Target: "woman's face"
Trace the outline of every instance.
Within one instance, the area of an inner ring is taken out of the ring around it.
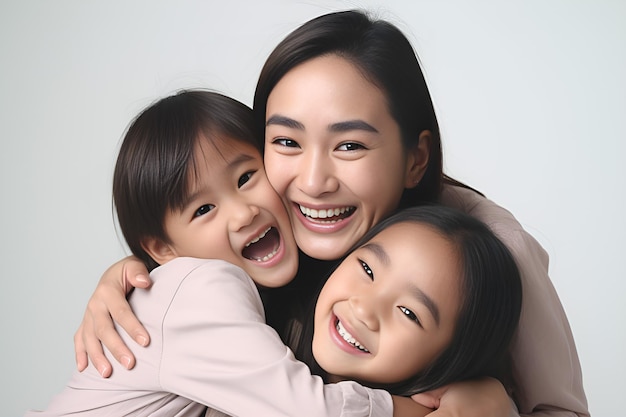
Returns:
[[[314,357],[323,369],[340,379],[353,379],[378,383],[393,383],[402,381],[416,374],[433,361],[449,344],[452,338],[460,304],[459,285],[461,273],[456,252],[452,244],[429,227],[415,223],[399,223],[389,227],[347,257],[329,278],[321,292],[316,305],[313,350]]]
[[[421,162],[416,152],[408,152],[403,146],[398,125],[390,114],[385,96],[382,91],[365,78],[355,66],[341,57],[332,55],[315,58],[292,69],[279,81],[269,96],[266,109],[266,137],[264,158],[268,180],[282,197],[289,214],[297,244],[309,256],[326,260],[340,258],[368,230],[397,207],[404,188],[415,186],[424,172],[414,165]]]

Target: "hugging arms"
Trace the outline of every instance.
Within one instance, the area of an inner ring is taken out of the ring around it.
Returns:
[[[396,209],[436,202],[459,209],[487,223],[513,253],[521,273],[524,295],[519,328],[511,348],[515,403],[520,415],[588,415],[578,356],[566,316],[549,278],[547,254],[509,212],[477,193],[443,174],[439,132],[429,93],[414,52],[405,37],[393,26],[383,21],[373,21],[359,12],[340,12],[325,15],[304,24],[280,43],[268,59],[259,79],[254,101],[256,134],[262,143],[266,171],[271,185],[281,196],[288,212],[296,241],[306,262],[306,271],[301,266],[295,281],[269,298],[273,301],[266,306],[268,321],[286,339],[294,324],[301,320],[299,307],[311,298],[309,279],[321,279],[327,270],[325,262],[338,259],[370,228]],[[131,352],[119,341],[107,320],[110,313],[137,341],[150,336],[129,313],[124,296],[127,289],[118,281],[122,278],[138,286],[147,285],[134,281],[137,276],[148,278],[137,263],[122,262],[109,271],[90,303],[88,313],[76,336],[79,367],[86,365],[86,348],[97,366],[106,372],[107,361],[98,350],[97,333],[111,349],[113,356],[131,366],[135,363]]]

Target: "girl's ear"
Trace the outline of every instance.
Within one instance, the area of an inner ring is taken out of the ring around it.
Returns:
[[[407,164],[407,170],[405,176],[405,188],[415,188],[421,180],[428,166],[432,136],[431,132],[429,130],[425,130],[420,133],[417,145],[410,149],[409,152]]]
[[[159,239],[152,237],[143,239],[141,246],[147,254],[156,262],[160,265],[162,265],[178,256],[173,248],[168,244]]]

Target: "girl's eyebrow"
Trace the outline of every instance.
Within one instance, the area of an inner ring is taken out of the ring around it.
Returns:
[[[182,202],[181,206],[183,211],[205,191],[195,183],[193,188],[185,197]],[[255,159],[255,157],[249,154],[241,153],[231,160],[227,161],[227,165],[226,169],[236,169],[240,165],[247,162]]]
[[[438,307],[434,301],[429,296],[416,286],[411,284],[410,289],[412,293],[421,303],[425,305],[430,312],[434,319],[437,326],[439,328],[440,320],[440,316]]]
[[[369,242],[360,247],[370,251],[377,257],[380,262],[386,266],[390,265],[390,259],[387,253],[381,245],[377,243],[373,242]]]
[[[409,286],[410,290],[414,297],[428,309],[433,317],[437,327],[439,327],[440,321],[440,313],[437,305],[431,297],[430,297],[419,288],[411,283]],[[391,261],[387,253],[380,244],[373,242],[369,242],[364,245],[361,248],[369,251],[374,254],[381,263],[386,266],[390,264]]]

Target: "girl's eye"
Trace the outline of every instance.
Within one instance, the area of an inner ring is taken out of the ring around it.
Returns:
[[[211,204],[205,204],[198,208],[194,214],[194,218],[197,217],[199,217],[207,213],[213,209],[215,208],[215,206]]]
[[[286,138],[277,138],[271,143],[282,146],[296,148],[294,147],[299,147],[298,143],[292,139]]]
[[[359,259],[359,261],[362,267],[365,272],[369,277],[372,280],[374,280],[374,275],[372,270],[367,263],[362,260]]]
[[[349,143],[344,143],[340,145],[336,148],[336,150],[343,151],[354,151],[362,149],[367,149],[362,145],[358,143],[352,142],[347,142]]]
[[[417,323],[420,327],[422,327],[421,323],[418,317],[409,309],[403,306],[399,306],[400,311],[410,320]]]
[[[240,188],[249,181],[255,172],[256,171],[250,171],[248,172],[247,172],[240,177],[238,181],[238,188]]]

